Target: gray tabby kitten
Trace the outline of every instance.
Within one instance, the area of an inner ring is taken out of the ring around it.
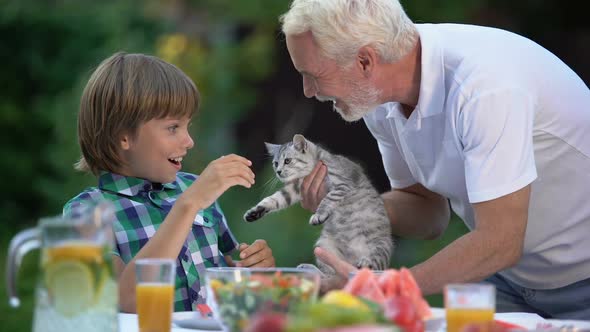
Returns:
[[[316,245],[329,250],[358,268],[365,267],[372,269],[386,269],[389,265],[390,258],[393,248],[393,242],[390,223],[382,199],[365,174],[361,166],[342,156],[332,154],[297,134],[292,141],[282,145],[265,143],[268,151],[273,157],[273,167],[279,180],[285,184],[283,188],[263,200],[245,213],[244,219],[250,223],[271,212],[280,210],[301,201],[300,188],[304,177],[309,174],[320,160],[327,166],[327,194],[318,207],[316,213],[311,216],[309,223],[313,225],[325,224]],[[335,274],[332,268],[318,260],[317,265],[327,278]]]

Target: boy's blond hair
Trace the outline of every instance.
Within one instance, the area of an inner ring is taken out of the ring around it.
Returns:
[[[136,135],[138,127],[149,120],[169,117],[192,117],[199,107],[200,95],[193,81],[177,67],[156,57],[140,54],[130,54],[119,52],[104,60],[93,73],[88,82],[82,95],[78,118],[78,139],[82,156],[75,166],[78,170],[89,171],[98,176],[101,171],[116,172],[123,164],[118,152],[120,141],[123,134]]]

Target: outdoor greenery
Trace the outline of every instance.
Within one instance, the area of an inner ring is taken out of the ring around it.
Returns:
[[[277,188],[266,184],[273,176],[263,150],[263,141],[283,142],[297,132],[303,133],[336,152],[350,155],[363,163],[379,189],[387,190],[387,183],[374,142],[362,123],[346,125],[324,105],[303,99],[300,78],[291,66],[279,28],[277,17],[288,9],[289,0],[179,0],[175,1],[155,0],[100,1],[80,0],[0,0],[0,132],[3,138],[0,142],[0,172],[4,189],[0,194],[1,227],[0,238],[0,265],[4,271],[5,255],[10,240],[19,230],[34,226],[38,217],[60,214],[64,202],[88,186],[95,185],[96,178],[74,171],[73,166],[79,156],[76,134],[76,116],[80,93],[91,72],[103,59],[120,50],[153,54],[179,66],[195,81],[203,97],[203,103],[192,130],[196,145],[184,162],[184,170],[197,173],[213,159],[228,153],[242,154],[254,161],[258,183],[251,190],[232,188],[220,200],[232,229],[242,243],[262,238],[268,241],[280,266],[290,266],[313,261],[312,248],[320,230],[307,224],[310,213],[296,206],[252,224],[242,222],[243,212]],[[586,20],[576,17],[575,6],[556,5],[556,1],[514,3],[507,1],[477,0],[414,0],[403,2],[411,17],[418,22],[458,22],[481,23],[509,28],[540,41],[568,63],[587,81],[589,66],[578,58],[580,53],[588,55],[588,27],[582,25]],[[18,279],[22,307],[15,309],[9,308],[4,286],[4,273],[0,277],[0,324],[2,331],[31,331],[33,295],[39,257],[37,253],[25,257]],[[454,218],[444,238],[434,241],[401,240],[391,266],[410,266],[424,260],[465,231],[461,222]],[[548,25],[536,17],[539,12],[555,19]],[[440,296],[429,297],[431,304],[441,306]]]

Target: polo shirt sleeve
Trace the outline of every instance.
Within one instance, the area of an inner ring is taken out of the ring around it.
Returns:
[[[376,119],[376,112],[372,112],[374,113],[364,117],[367,127],[377,142],[380,153],[382,158],[384,169],[390,181],[391,188],[398,189],[405,188],[417,183],[410,171],[408,166],[399,149],[394,137],[394,130],[395,124],[389,121],[395,121],[386,118],[382,119]]]
[[[527,92],[517,88],[505,88],[479,94],[466,102],[459,113],[457,123],[459,135],[464,148],[463,152],[465,157],[465,178],[469,201],[473,203],[491,200],[514,192],[531,183],[537,176],[534,158],[533,138],[534,102]]]
[[[219,249],[224,255],[228,255],[238,248],[239,245],[235,237],[229,228],[226,218],[221,209],[217,200],[214,204],[214,206],[217,211],[221,216],[221,220],[219,224],[218,241],[218,245]]]

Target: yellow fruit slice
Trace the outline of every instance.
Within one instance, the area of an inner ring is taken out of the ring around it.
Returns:
[[[103,259],[103,247],[94,243],[85,242],[79,241],[81,242],[70,242],[62,244],[58,246],[52,247],[46,249],[46,256],[45,258],[47,262],[51,262],[63,260],[70,260],[81,261],[91,263],[102,263]]]
[[[47,264],[45,268],[45,283],[55,308],[58,312],[65,316],[71,317],[85,311],[94,304],[94,278],[92,272],[89,267],[82,263],[75,261],[63,260]]]
[[[342,307],[356,309],[366,311],[370,310],[368,306],[363,302],[355,296],[341,290],[334,290],[330,291],[323,296],[321,300],[322,303],[337,305]]]
[[[96,308],[100,310],[112,310],[117,308],[118,294],[118,286],[115,280],[111,276],[108,268],[105,265],[102,270],[100,280],[98,283],[97,291],[95,300]]]
[[[224,285],[224,283],[216,279],[211,279],[209,282],[209,284],[211,288],[213,291],[217,291],[218,289]]]

